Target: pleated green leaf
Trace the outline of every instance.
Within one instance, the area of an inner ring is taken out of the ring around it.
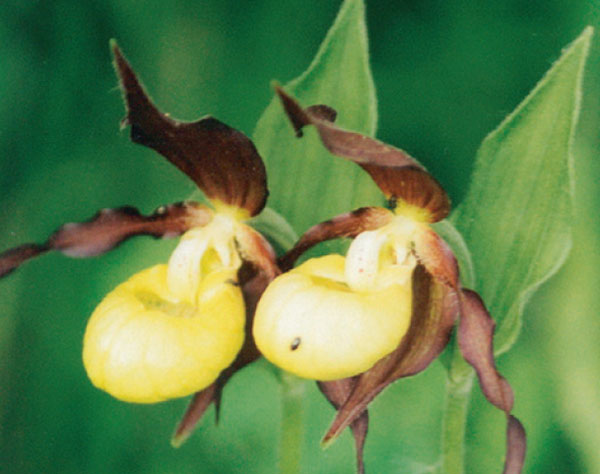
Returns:
[[[454,215],[453,220],[464,237],[473,258],[476,278],[475,289],[480,292],[498,324],[495,342],[497,354],[507,350],[514,342],[521,326],[521,315],[525,303],[537,287],[557,271],[564,261],[571,247],[572,203],[573,185],[571,148],[579,114],[582,76],[593,31],[588,27],[564,52],[524,101],[484,141],[477,155],[474,175],[467,196]]]
[[[258,149],[266,163],[270,193],[269,205],[286,218],[298,234],[305,231],[308,227],[333,216],[364,205],[374,205],[382,202],[382,195],[365,172],[355,165],[330,155],[318,139],[314,130],[307,130],[302,140],[296,137],[279,101],[274,98],[258,122],[253,138]],[[305,105],[323,103],[333,107],[338,111],[337,123],[346,128],[374,136],[377,118],[375,90],[369,64],[363,0],[346,0],[313,61],[304,73],[283,87],[295,96]]]

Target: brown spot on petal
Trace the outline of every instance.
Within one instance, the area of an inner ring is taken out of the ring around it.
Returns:
[[[79,258],[96,256],[111,250],[128,238],[139,235],[147,235],[159,238],[169,238],[177,236],[193,227],[202,226],[208,223],[212,217],[212,211],[205,206],[189,202],[163,206],[149,216],[142,216],[138,210],[132,207],[126,207],[100,210],[92,219],[83,223],[69,223],[62,226],[43,245],[28,244],[6,251],[0,255],[0,277],[9,273],[26,260],[49,250],[57,250],[68,256]]]
[[[381,227],[390,222],[393,217],[393,213],[383,208],[377,207],[364,207],[345,214],[340,215],[331,219],[311,227],[298,241],[293,248],[279,259],[279,265],[282,271],[286,271],[293,267],[296,260],[305,252],[319,243],[336,238],[347,237],[355,237],[360,233],[369,230],[374,230]]]
[[[304,108],[280,87],[276,87],[276,91],[295,130],[297,135],[301,137],[301,130],[304,126],[311,125],[315,126],[324,145],[332,154],[351,160],[363,167],[370,175],[388,199],[401,199],[410,205],[427,210],[429,215],[428,222],[436,222],[446,217],[450,209],[449,198],[441,186],[417,161],[401,150],[359,133],[343,130],[332,123],[334,115],[325,113],[322,105]]]
[[[131,126],[131,139],[136,143],[152,148],[162,155],[194,181],[209,199],[247,210],[251,216],[259,213],[264,207],[268,193],[267,189],[265,167],[255,147],[249,138],[242,133],[211,117],[206,117],[194,122],[181,122],[173,119],[159,111],[147,95],[133,70],[125,59],[117,45],[113,44],[112,48],[115,59],[115,64],[127,109],[127,116],[122,124]]]

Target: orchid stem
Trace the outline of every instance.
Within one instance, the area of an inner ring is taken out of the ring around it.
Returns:
[[[463,474],[465,471],[464,460],[465,448],[464,450],[466,428],[468,409],[473,381],[473,371],[463,372],[453,378],[453,371],[451,370],[448,375],[446,387],[446,397],[444,409],[442,432],[442,472],[445,474]]]
[[[301,456],[304,437],[304,409],[303,404],[306,382],[301,379],[282,371],[280,376],[281,384],[282,410],[281,427],[280,462],[280,474],[299,474],[301,471]]]

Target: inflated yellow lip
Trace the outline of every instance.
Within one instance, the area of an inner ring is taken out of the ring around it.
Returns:
[[[266,358],[283,369],[302,377],[320,380],[332,380],[348,377],[366,371],[380,359],[394,350],[408,329],[412,309],[410,279],[370,291],[355,291],[346,283],[345,258],[336,254],[309,260],[295,269],[276,278],[269,286],[261,298],[255,316],[253,331],[256,344]]]
[[[213,272],[203,279],[198,289],[196,301],[181,301],[167,290],[167,265],[158,265],[139,272],[107,295],[94,312],[88,323],[84,337],[83,360],[88,375],[94,385],[121,400],[140,403],[151,403],[191,394],[208,386],[217,378],[221,371],[232,363],[242,345],[244,338],[245,308],[241,291],[235,283],[235,271],[226,270]]]

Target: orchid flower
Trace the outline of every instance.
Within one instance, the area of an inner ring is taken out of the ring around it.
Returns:
[[[190,123],[176,121],[156,108],[116,44],[111,44],[127,114],[121,125],[130,127],[131,141],[156,150],[197,184],[211,205],[185,202],[160,207],[147,217],[131,207],[102,210],[87,222],[62,225],[45,243],[23,245],[0,254],[0,278],[7,275],[27,260],[55,249],[70,257],[89,257],[106,253],[134,235],[148,235],[157,238],[182,237],[167,262],[142,270],[110,292],[97,307],[88,322],[83,343],[83,363],[93,385],[127,402],[150,403],[195,394],[171,441],[176,447],[186,439],[212,402],[218,411],[222,389],[233,373],[263,355],[282,369],[302,377],[317,380],[320,390],[339,411],[323,442],[331,442],[348,426],[354,431],[359,472],[364,472],[362,453],[368,425],[367,405],[391,382],[423,371],[446,347],[459,315],[458,343],[466,360],[475,368],[486,399],[506,413],[508,446],[505,472],[520,472],[525,454],[525,431],[512,413],[513,395],[510,386],[496,370],[492,348],[493,322],[478,294],[461,286],[457,262],[449,246],[429,225],[448,216],[451,204],[440,184],[406,153],[368,137],[335,127],[335,110],[322,105],[303,108],[280,88],[276,90],[299,137],[304,126],[314,125],[328,150],[363,166],[390,201],[390,208],[365,207],[310,228],[291,250],[278,259],[267,240],[245,222],[262,212],[268,195],[265,167],[253,143],[242,133],[209,116]],[[332,255],[310,260],[293,269],[294,263],[307,250],[320,242],[341,237],[354,238],[346,256]]]
[[[268,195],[265,167],[253,143],[242,133],[211,117],[205,117],[190,123],[179,122],[160,112],[149,98],[115,42],[111,46],[127,112],[121,126],[130,126],[131,141],[154,149],[194,181],[213,207],[193,202],[184,202],[160,207],[151,215],[143,216],[134,208],[103,209],[87,222],[62,225],[44,244],[26,244],[0,254],[0,277],[7,275],[28,259],[55,249],[70,257],[92,257],[109,251],[131,236],[144,235],[160,238],[183,236],[166,264],[158,264],[136,274],[110,292],[98,306],[89,320],[84,337],[83,359],[86,370],[93,384],[117,398],[128,402],[151,403],[196,393],[187,416],[187,422],[214,402],[218,406],[223,386],[235,371],[260,356],[248,334],[257,300],[266,286],[279,272],[271,246],[263,236],[244,223],[263,209]],[[173,443],[182,442],[185,437],[178,432]]]
[[[507,449],[505,473],[518,473],[522,469],[525,453],[525,432],[520,422],[511,414],[514,399],[511,387],[496,369],[493,353],[494,322],[478,294],[461,286],[457,261],[450,247],[430,226],[449,215],[450,202],[441,185],[419,164],[403,151],[358,133],[344,130],[333,124],[337,113],[329,107],[321,105],[304,108],[281,88],[275,89],[298,136],[302,136],[302,127],[314,125],[324,146],[333,154],[357,163],[368,172],[388,200],[390,208],[366,207],[333,218],[309,229],[279,262],[284,273],[273,280],[261,298],[254,320],[254,337],[259,349],[271,362],[299,376],[317,380],[320,389],[337,409],[337,415],[322,442],[330,443],[349,425],[353,430],[357,447],[359,471],[363,471],[362,450],[367,428],[367,406],[383,389],[396,380],[419,373],[440,355],[448,344],[458,318],[457,340],[462,356],[476,371],[482,391],[490,403],[505,412],[507,420]],[[308,249],[319,243],[341,237],[354,238],[345,257],[332,255],[311,259],[290,271],[296,260]]]

